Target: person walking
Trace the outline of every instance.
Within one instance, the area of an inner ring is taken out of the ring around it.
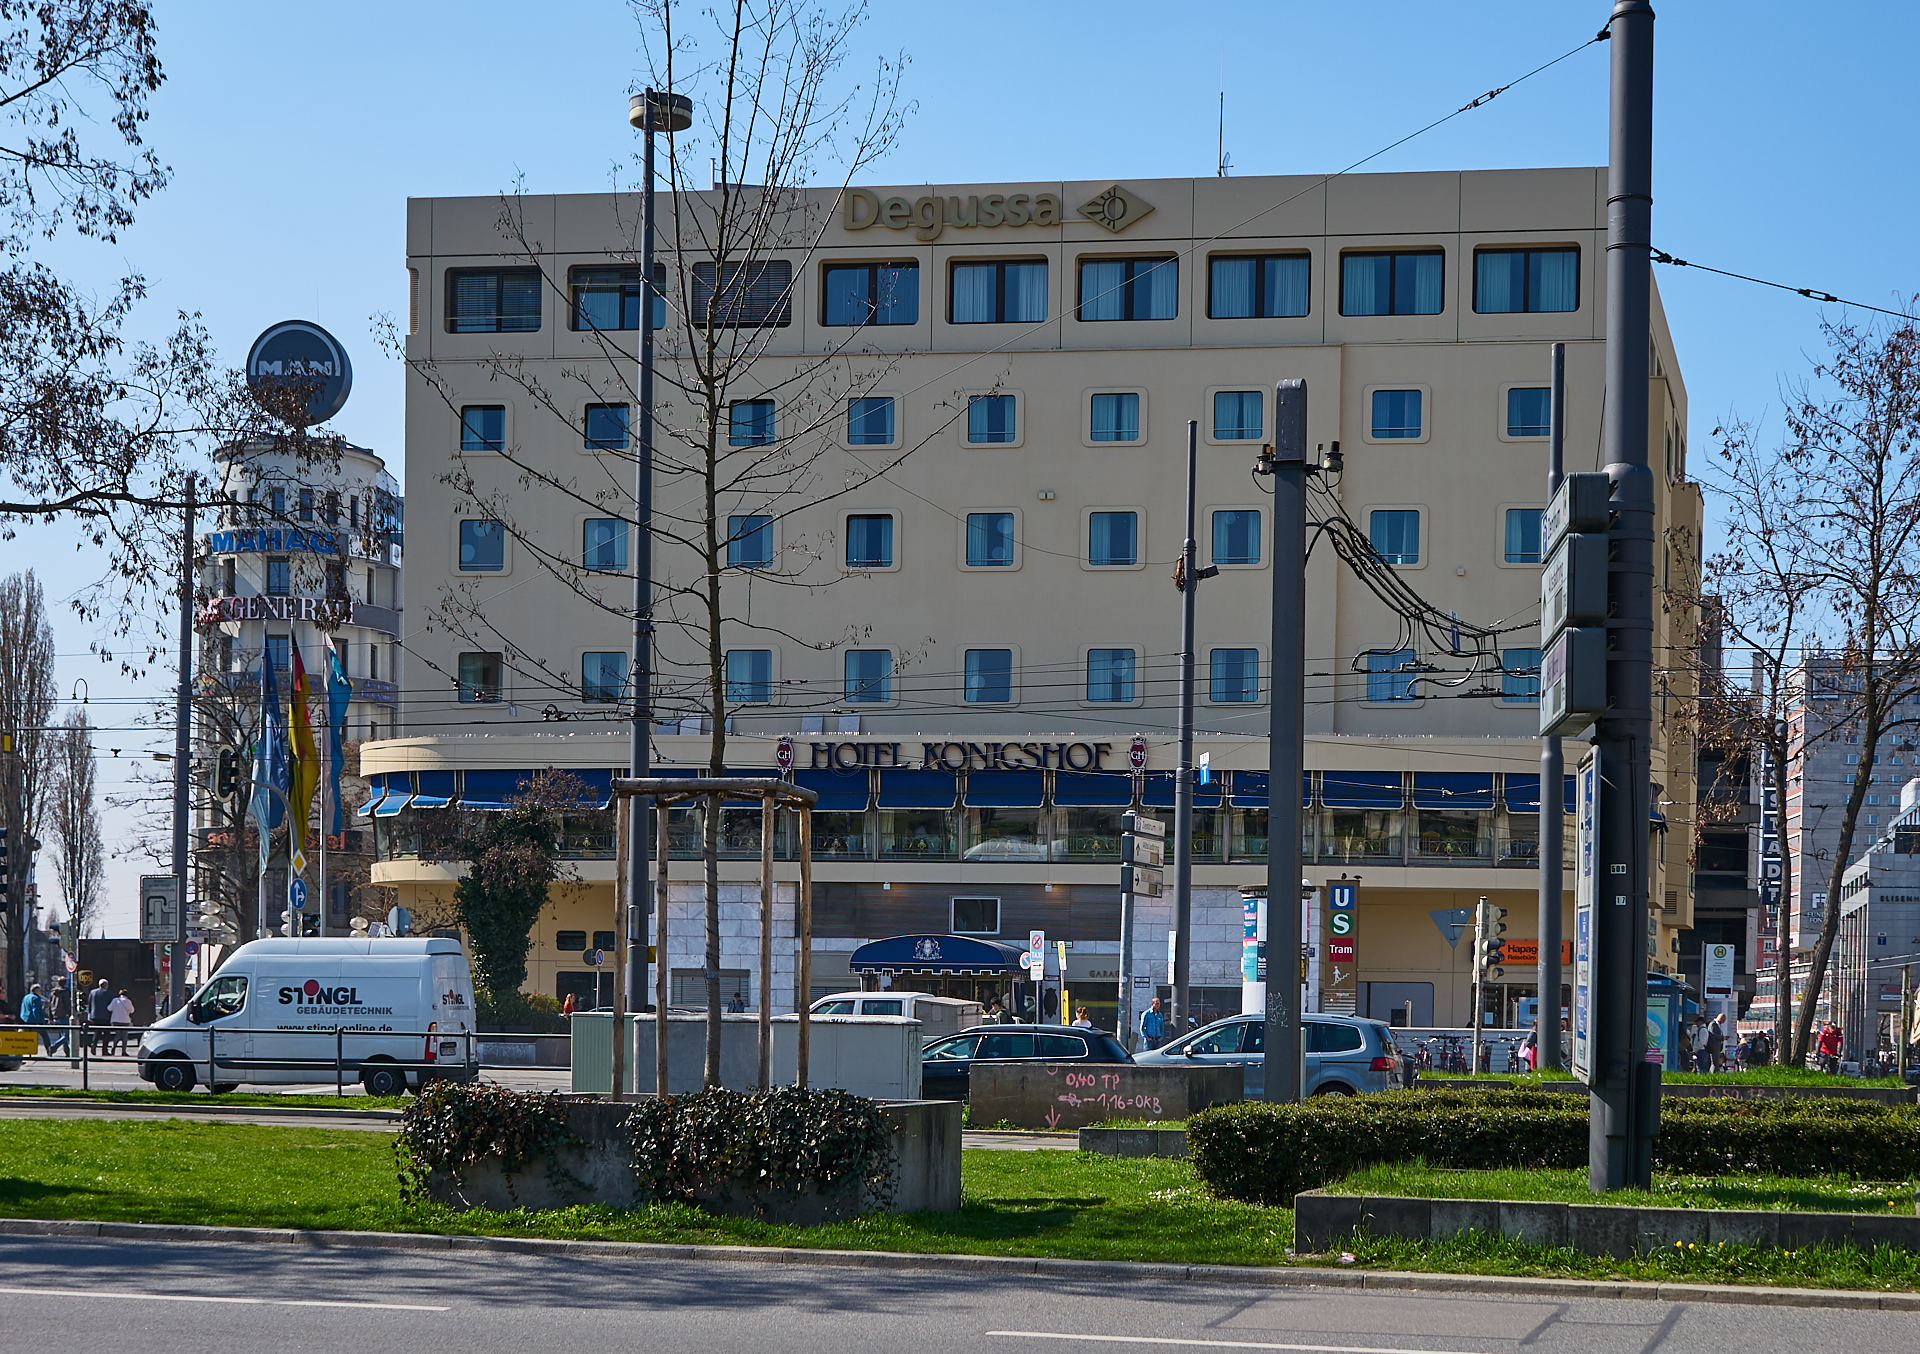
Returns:
[[[112,1046],[111,1052],[123,1057],[130,1051],[132,1018],[134,1011],[134,1003],[125,989],[120,989],[117,995],[108,1003],[109,1021],[112,1032],[111,1040]]]
[[[1082,1006],[1076,1009],[1075,1018],[1071,1023],[1074,1028],[1093,1029],[1094,1025],[1089,1014],[1089,1008]]]
[[[41,985],[35,983],[30,989],[28,994],[21,1002],[19,1018],[22,1024],[33,1028],[37,1039],[43,1038],[46,1032],[38,1027],[45,1026],[47,1015],[44,997]]]
[[[576,1013],[578,1006],[578,1000],[574,993],[569,992],[563,1001],[561,1011],[562,1017],[569,1017]]]
[[[1156,996],[1151,1001],[1147,1010],[1142,1013],[1140,1024],[1140,1033],[1145,1047],[1150,1051],[1160,1048],[1165,1041],[1166,1035],[1166,1021],[1162,1009],[1161,999]]]
[[[48,1028],[44,1036],[47,1054],[51,1055],[60,1049],[72,1053],[70,1023],[71,1011],[67,986],[63,983],[56,983],[47,1004],[47,1016]]]
[[[107,980],[101,979],[87,995],[85,1018],[88,1029],[86,1040],[88,1049],[102,1052],[106,1051],[108,1035],[104,1032],[110,1025],[112,994]],[[96,1034],[95,1026],[101,1031]]]
[[[1717,1073],[1722,1071],[1726,1045],[1724,1013],[1717,1013],[1707,1027],[1706,1042],[1707,1057],[1705,1065],[1702,1070]]]
[[[1691,1056],[1692,1070],[1697,1073],[1707,1072],[1709,1026],[1706,1021],[1702,1020],[1695,1023],[1689,1031],[1688,1046]]]
[[[745,1013],[747,1008],[741,993],[736,991],[732,996],[726,1009],[728,1013]]]

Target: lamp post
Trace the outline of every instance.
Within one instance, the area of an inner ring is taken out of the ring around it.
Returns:
[[[692,124],[692,103],[687,97],[649,88],[630,97],[629,123],[643,134],[643,207],[640,298],[636,486],[636,521],[631,544],[634,566],[630,747],[630,774],[637,778],[650,776],[651,550],[653,418],[653,275],[655,228],[655,132],[679,132]],[[643,801],[627,814],[628,850],[625,926],[630,934],[637,918],[645,918],[650,855],[647,805]],[[643,1005],[645,950],[629,948],[628,972],[622,975],[632,1010]],[[665,951],[656,954],[656,963],[667,963]]]

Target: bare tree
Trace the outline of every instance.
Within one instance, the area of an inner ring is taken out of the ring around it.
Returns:
[[[25,886],[54,764],[55,644],[39,579],[30,571],[0,580],[0,812],[4,812],[10,846],[6,874],[5,970],[0,977],[7,993],[16,997],[24,991],[29,914]]]
[[[69,920],[73,922],[76,935],[83,935],[99,904],[106,857],[96,797],[96,763],[92,731],[85,710],[72,711],[54,738],[48,815],[53,835],[55,873]]]
[[[658,393],[653,429],[579,430],[598,462],[585,476],[559,466],[543,449],[507,443],[456,461],[442,480],[571,594],[631,625],[635,619],[627,562],[605,565],[540,532],[557,508],[619,519],[637,541],[634,467],[641,435],[655,438],[656,505],[644,549],[652,551],[653,607],[640,621],[652,634],[655,720],[698,719],[709,732],[708,772],[724,773],[728,717],[750,697],[729,688],[723,631],[775,633],[793,645],[829,650],[859,634],[800,636],[782,628],[779,607],[749,608],[730,513],[782,524],[885,474],[944,428],[861,465],[841,451],[835,435],[852,399],[878,387],[893,363],[867,349],[864,326],[851,326],[823,352],[781,356],[776,375],[765,361],[771,342],[789,320],[796,290],[851,178],[892,147],[902,122],[899,59],[880,59],[870,85],[841,82],[864,7],[833,11],[804,0],[747,0],[697,12],[667,0],[637,4],[649,85],[690,97],[696,126],[662,141],[657,277],[668,317],[654,348]],[[489,378],[514,386],[545,412],[572,425],[581,405],[631,405],[637,401],[638,335],[576,308],[568,277],[554,270],[551,246],[532,233],[518,195],[503,197],[499,227],[504,243],[561,296],[604,360],[548,371],[510,353],[481,363]],[[478,586],[454,586],[437,602],[432,623],[480,650],[496,651],[521,684],[565,701],[593,690],[598,674],[577,676],[501,629]],[[702,815],[706,926],[707,1083],[717,1085],[721,1012],[717,814]],[[765,588],[817,588],[841,577],[825,560],[832,536],[790,530],[777,558],[753,563],[752,579]],[[776,400],[777,425],[735,427],[735,400]],[[627,236],[616,264],[636,264],[643,252],[626,200],[615,194],[611,207]],[[412,368],[457,413],[456,373],[416,360]],[[623,719],[635,695],[630,675],[594,714]],[[892,298],[869,297],[870,317]]]

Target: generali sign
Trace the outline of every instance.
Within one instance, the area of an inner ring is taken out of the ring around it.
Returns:
[[[325,598],[267,595],[250,596],[224,596],[210,599],[196,619],[202,625],[255,620],[304,621],[326,626],[353,624],[353,601],[348,598]]]

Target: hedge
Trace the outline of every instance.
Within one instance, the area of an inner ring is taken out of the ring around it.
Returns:
[[[1214,1194],[1241,1201],[1290,1206],[1295,1195],[1372,1164],[1420,1159],[1432,1165],[1460,1168],[1526,1167],[1577,1168],[1588,1159],[1588,1103],[1581,1097],[1525,1090],[1495,1093],[1483,1091],[1394,1091],[1359,1097],[1320,1097],[1299,1106],[1253,1102],[1210,1108],[1189,1119],[1187,1147],[1201,1181]],[[1654,1160],[1660,1169],[1699,1174],[1857,1175],[1881,1180],[1920,1174],[1920,1108],[1843,1100],[1673,1099],[1664,1101]]]
[[[559,1153],[580,1143],[568,1122],[568,1101],[559,1092],[527,1093],[488,1083],[428,1081],[401,1117],[395,1148],[402,1198],[426,1199],[428,1180],[435,1171],[458,1178],[466,1167],[488,1160],[497,1161],[508,1182],[538,1160],[556,1177],[565,1173]]]

